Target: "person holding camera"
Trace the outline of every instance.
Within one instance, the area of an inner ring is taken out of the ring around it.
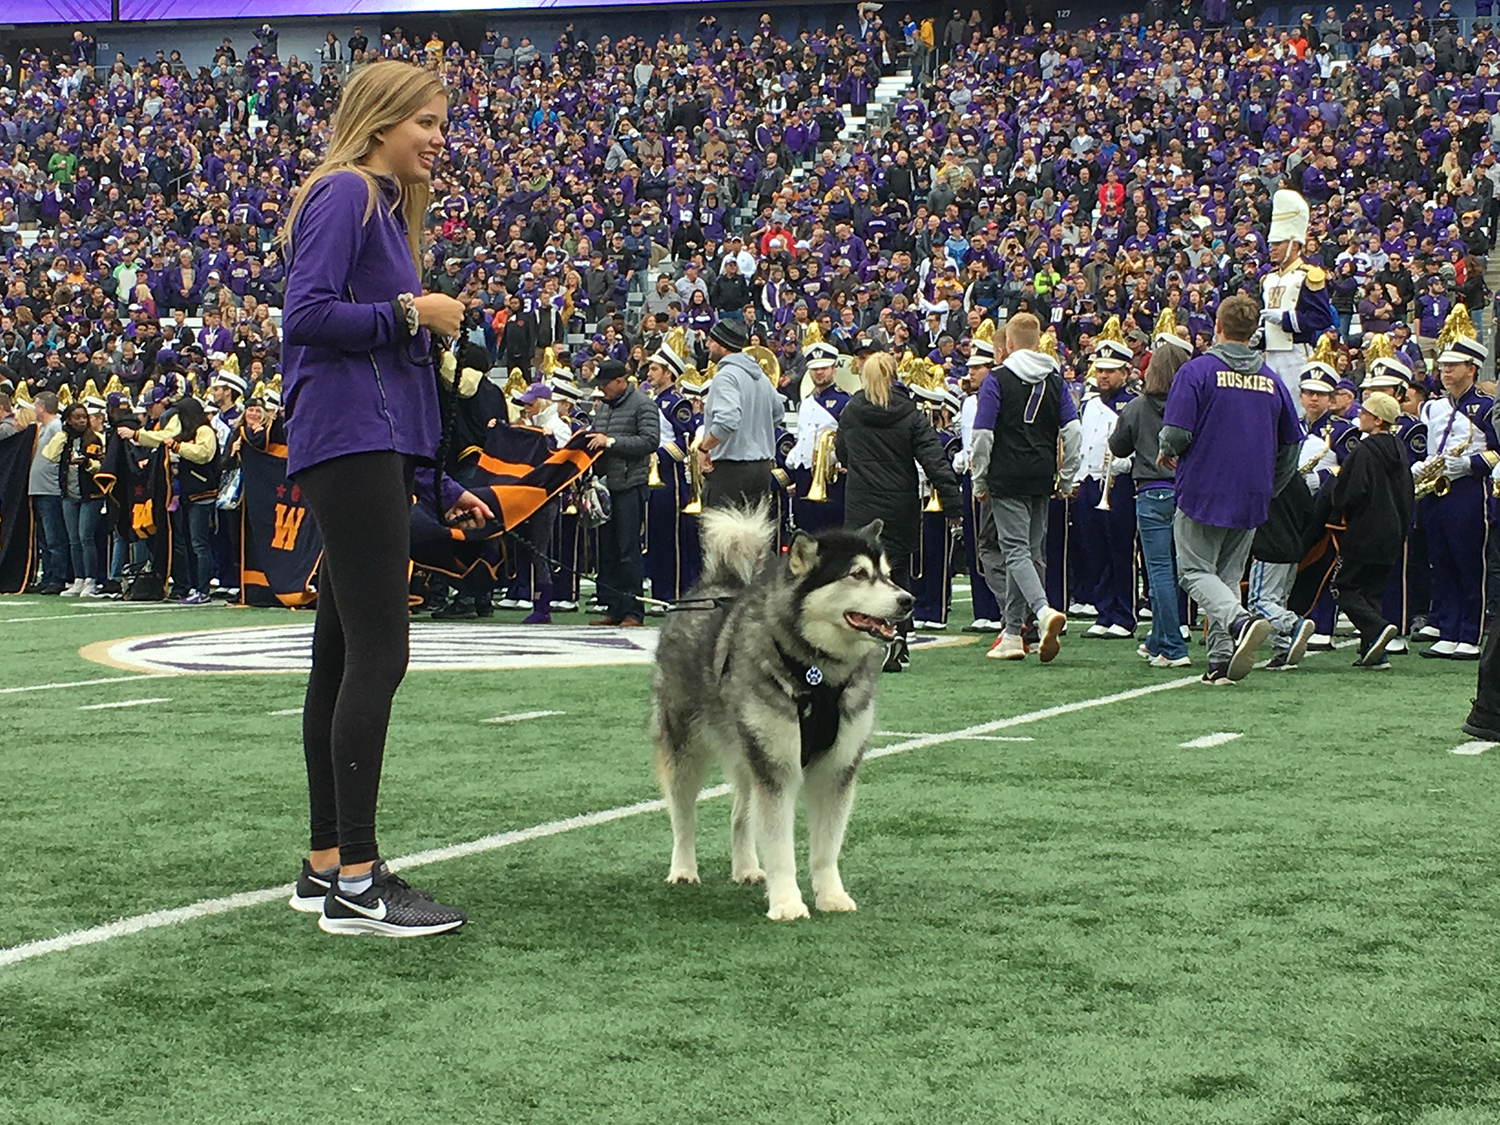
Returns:
[[[642,529],[648,492],[649,458],[660,442],[659,412],[649,396],[629,384],[626,364],[613,358],[602,361],[590,383],[603,397],[595,411],[589,449],[600,453],[593,472],[604,482],[611,498],[610,520],[599,529],[598,595],[606,609],[603,617],[590,621],[589,625],[637,627],[643,623],[644,607],[641,598],[644,569],[642,553]]]

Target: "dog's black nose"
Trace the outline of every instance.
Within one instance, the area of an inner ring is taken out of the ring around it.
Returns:
[[[904,591],[899,594],[897,601],[898,607],[903,615],[910,612],[914,604],[914,599],[912,595]]]

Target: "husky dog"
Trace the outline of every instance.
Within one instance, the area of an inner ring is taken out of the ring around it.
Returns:
[[[671,817],[674,839],[668,883],[699,883],[695,852],[696,804],[711,758],[717,753],[732,788],[732,877],[737,883],[766,883],[770,919],[781,921],[809,917],[797,880],[793,830],[797,791],[806,790],[811,881],[819,911],[853,911],[856,905],[841,883],[837,862],[853,798],[855,775],[874,725],[873,696],[887,648],[914,599],[893,582],[878,541],[880,520],[855,532],[836,530],[794,537],[786,554],[773,553],[774,527],[763,508],[707,510],[702,516],[703,570],[699,583],[666,618],[657,647],[652,727],[660,782]]]

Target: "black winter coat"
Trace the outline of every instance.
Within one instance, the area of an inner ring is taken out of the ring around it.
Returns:
[[[1353,562],[1380,564],[1398,560],[1409,525],[1414,501],[1414,487],[1402,444],[1392,433],[1384,432],[1369,435],[1355,445],[1345,460],[1334,483],[1332,498],[1334,512],[1348,525],[1339,538],[1341,555]]]
[[[835,446],[840,463],[847,469],[845,496],[845,527],[859,528],[878,518],[884,521],[880,542],[890,556],[903,558],[919,549],[921,533],[921,506],[918,494],[917,462],[938,491],[944,513],[958,515],[962,502],[957,476],[935,431],[900,384],[892,387],[889,405],[884,409],[871,404],[862,390],[854,395],[840,414]]]

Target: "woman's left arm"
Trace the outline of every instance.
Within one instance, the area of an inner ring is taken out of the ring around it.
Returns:
[[[369,188],[356,173],[336,173],[315,187],[296,219],[295,246],[286,280],[283,329],[286,342],[302,346],[331,348],[347,352],[365,352],[406,339],[406,325],[392,300],[365,304],[352,302],[348,287],[351,268],[363,249]]]

